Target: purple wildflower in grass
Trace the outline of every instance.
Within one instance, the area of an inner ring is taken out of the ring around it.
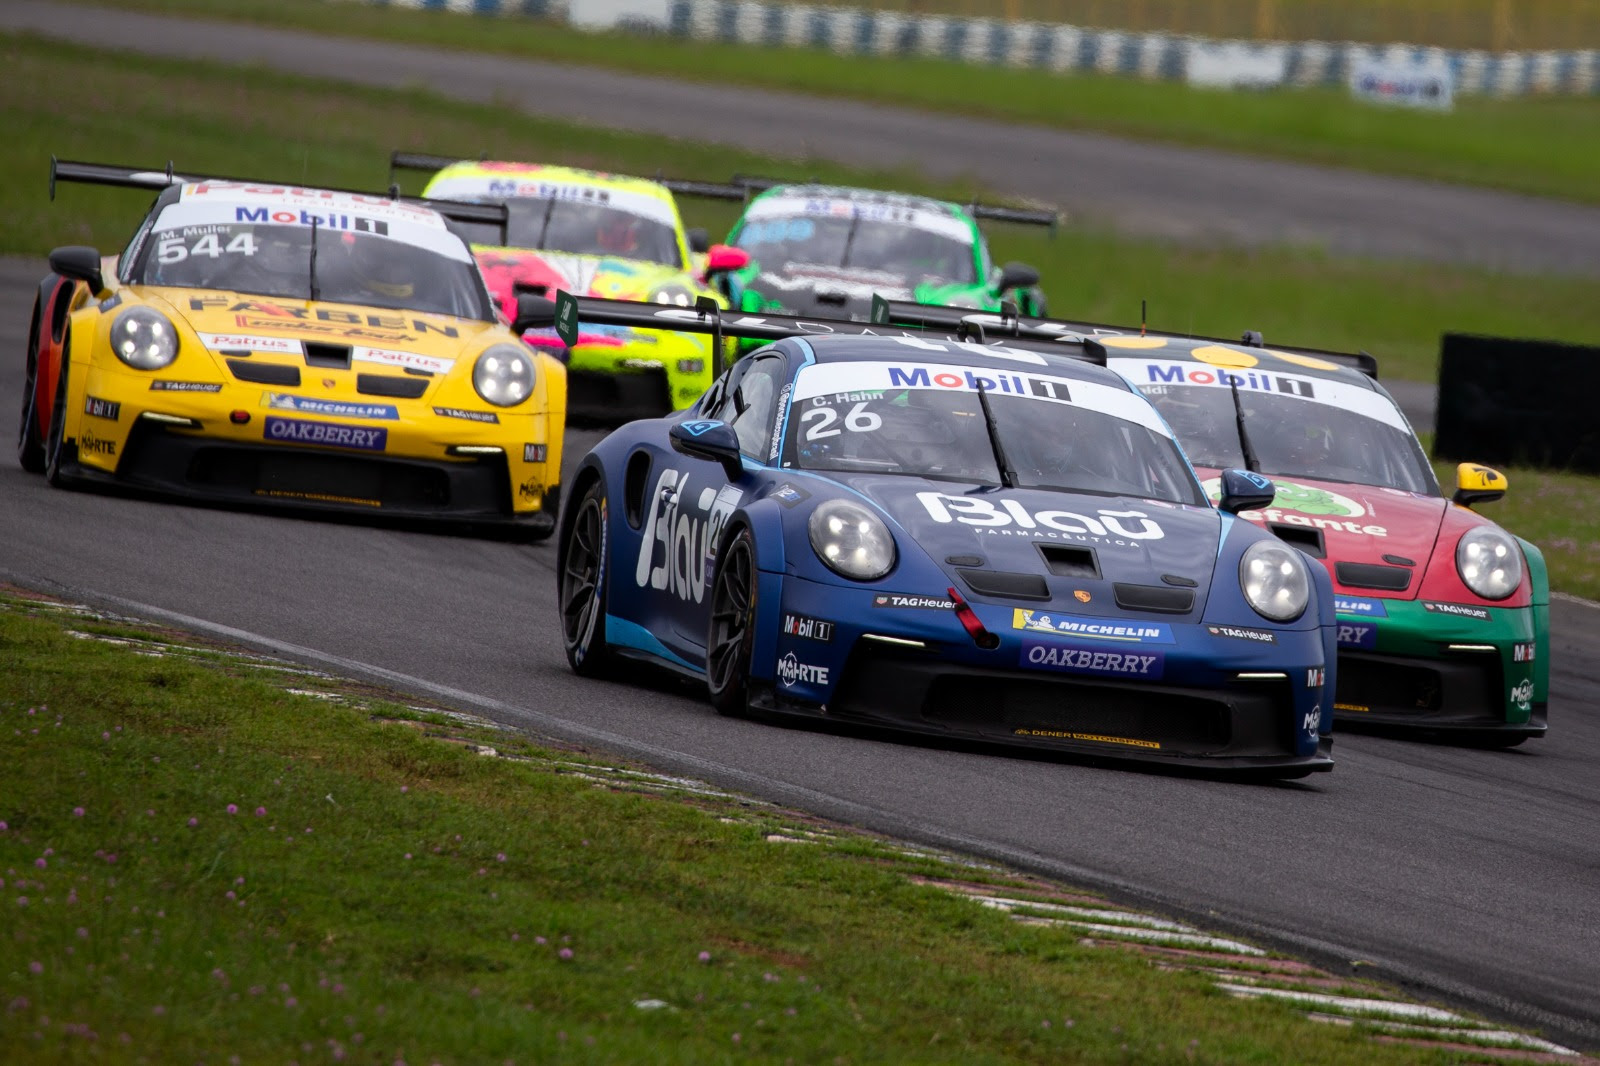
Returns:
[[[785,1013],[788,1016],[795,1016],[797,1013],[797,1009],[791,1006],[791,1007],[786,1008]]]
[[[226,808],[226,812],[230,815],[238,814],[238,805],[231,803],[229,803]]]
[[[573,952],[571,948],[564,947],[559,950],[558,955],[562,960],[569,960],[573,958]]]
[[[232,900],[237,898],[236,893],[232,890],[228,890],[225,895],[225,898]]]
[[[712,957],[709,951],[701,950],[697,956],[699,961],[703,963],[709,963]]]
[[[736,1032],[731,1035],[731,1041],[736,1044],[742,1043],[742,1037],[740,1033]]]
[[[546,937],[542,936],[535,936],[535,943],[539,945],[543,945],[547,943]]]
[[[285,999],[284,1004],[287,1008],[295,1008],[298,1004],[296,997],[290,996]]]
[[[264,817],[267,813],[265,806],[258,806],[254,812],[256,817]]]
[[[400,789],[401,793],[404,794],[409,792],[409,786],[402,785]]]
[[[79,927],[75,932],[79,939],[87,939],[89,934],[87,929],[83,927]]]
[[[220,968],[214,968],[212,975],[216,980],[226,982],[227,978],[226,973]]]
[[[39,857],[35,861],[34,865],[39,869],[43,869],[47,868],[48,864],[47,860],[43,857]]]
[[[763,974],[763,980],[769,982],[777,982],[782,981],[780,977],[769,972]]]
[[[156,813],[153,809],[147,809],[145,813],[146,813],[147,817],[154,817]]]
[[[19,896],[16,901],[19,906],[27,906],[29,901],[27,896]]]
[[[496,857],[497,861],[503,863],[507,861],[507,855],[504,852],[498,853]]]
[[[306,834],[311,834],[313,831],[312,827],[308,826],[304,829]]]
[[[7,823],[0,819],[0,832],[8,831],[9,828]]]
[[[111,735],[109,731],[102,732],[102,739],[109,739]]]
[[[475,987],[470,990],[470,996],[474,998],[481,996],[481,988]]]
[[[514,931],[511,935],[511,940],[515,942],[520,940],[520,934]]]
[[[107,853],[104,860],[109,864],[116,864],[118,856],[114,853]]]
[[[1048,1019],[1042,1020],[1041,1027],[1047,1029],[1051,1028],[1052,1022]]]
[[[487,874],[486,868],[479,868],[476,872],[477,876],[483,876]]]
[[[342,983],[336,982],[332,986],[331,992],[335,995],[343,995],[345,991],[345,987]]]
[[[258,996],[264,993],[265,990],[263,986],[257,985],[252,985],[249,989],[249,994],[252,996]]]
[[[165,1015],[165,1007],[158,1004],[152,1008],[152,1013],[157,1016]]]
[[[85,810],[82,806],[78,806],[73,809],[73,816],[81,818],[85,816]]]
[[[29,966],[30,973],[35,974],[42,974],[44,969],[42,962],[36,961],[30,961]]]
[[[187,822],[188,827],[193,828],[198,826],[198,819],[194,817],[190,817]]]
[[[408,852],[404,854],[404,859],[408,860],[412,859],[412,853]]]

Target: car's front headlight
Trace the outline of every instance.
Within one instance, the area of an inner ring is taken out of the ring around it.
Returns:
[[[679,284],[667,284],[656,290],[652,296],[653,302],[662,304],[687,307],[693,304],[695,300],[695,294],[686,286]]]
[[[1479,526],[1466,533],[1457,544],[1456,565],[1461,578],[1470,590],[1485,599],[1502,600],[1513,594],[1522,582],[1523,566],[1521,553],[1511,537],[1499,529],[1488,526]]]
[[[534,387],[535,375],[532,359],[520,346],[508,344],[496,344],[484,350],[478,357],[473,370],[473,383],[477,393],[486,401],[501,408],[513,406],[530,397]]]
[[[164,315],[149,307],[133,306],[122,312],[113,323],[111,329],[111,347],[117,357],[130,367],[142,370],[158,370],[172,363],[178,351],[178,334],[171,321]]]
[[[1241,588],[1248,603],[1257,613],[1270,620],[1281,622],[1291,621],[1303,614],[1309,599],[1311,583],[1307,568],[1299,552],[1275,540],[1262,540],[1251,544],[1243,553],[1239,573]]]
[[[884,522],[868,508],[848,500],[834,499],[822,503],[811,514],[808,525],[810,542],[817,556],[831,569],[842,576],[857,580],[871,580],[884,576],[894,565],[896,556],[894,540]]]

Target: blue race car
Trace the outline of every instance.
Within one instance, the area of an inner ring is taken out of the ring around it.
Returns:
[[[697,311],[561,295],[552,309],[558,332],[596,324],[682,329],[730,338],[776,341],[735,362],[690,410],[622,426],[583,458],[559,524],[558,594],[567,656],[579,675],[621,678],[636,659],[704,680],[718,712],[858,723],[978,742],[1294,777],[1330,769],[1335,614],[1328,575],[1272,536],[1229,512],[1265,505],[1274,492],[1269,480],[1245,471],[1225,471],[1220,509],[1213,509],[1166,423],[1120,376],[1090,362],[1030,350],[1029,344],[983,345],[916,330],[890,337],[864,323],[732,316],[706,302]]]

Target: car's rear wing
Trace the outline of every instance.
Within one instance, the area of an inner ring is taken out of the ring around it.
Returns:
[[[960,206],[975,218],[1028,225],[1048,226],[1052,238],[1056,233],[1062,218],[1061,212],[1051,209],[1018,208],[1000,205],[985,204],[974,199]],[[748,189],[752,193],[765,191],[780,186],[801,186],[817,182],[749,175],[735,174],[732,180],[733,185]],[[886,192],[882,196],[891,197],[904,195]]]
[[[914,342],[937,340],[1014,348],[1081,361],[1104,363],[1104,349],[1090,340],[1075,336],[1044,339],[1037,337],[1001,338],[962,322],[950,330],[897,327],[845,319],[807,318],[773,314],[753,314],[723,309],[712,297],[700,297],[693,306],[669,306],[653,303],[575,296],[562,289],[541,318],[533,318],[520,303],[517,322],[525,328],[552,328],[568,347],[578,344],[580,324],[666,330],[712,335],[716,372],[720,374],[723,339],[776,340],[792,337],[835,335],[904,337]]]
[[[1238,346],[1267,347],[1258,331],[1248,331],[1237,340],[1118,325],[1018,316],[1014,304],[1004,303],[999,314],[976,312],[968,309],[936,306],[873,296],[872,321],[876,323],[946,331],[958,328],[961,323],[981,329],[986,338],[1012,344],[1012,338],[1038,340],[1074,335],[1089,339],[1105,335],[1153,333],[1157,335]],[[1378,361],[1367,352],[1350,353],[1305,347],[1273,344],[1272,350],[1319,359],[1357,370],[1375,380],[1378,376]]]
[[[752,191],[739,184],[668,178],[658,175],[649,179],[665,187],[675,195],[741,201],[749,200]],[[391,153],[389,180],[393,183],[397,170],[437,171],[452,165],[471,160],[425,153],[396,150]]]
[[[323,191],[365,196],[385,196],[389,199],[430,209],[452,221],[493,225],[499,228],[504,241],[509,215],[503,204],[478,203],[399,195],[398,186],[391,185],[385,193],[293,182],[266,181],[259,178],[176,172],[170,160],[164,170],[87,162],[59,160],[52,155],[49,189],[53,201],[58,182],[67,182],[160,190],[175,184],[210,181],[277,185],[292,188],[312,188]]]

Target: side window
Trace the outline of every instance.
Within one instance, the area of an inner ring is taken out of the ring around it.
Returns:
[[[754,358],[749,369],[735,389],[732,401],[723,412],[724,420],[732,425],[739,439],[742,453],[764,463],[768,458],[768,446],[772,436],[780,382],[785,373],[785,362],[779,355]]]

